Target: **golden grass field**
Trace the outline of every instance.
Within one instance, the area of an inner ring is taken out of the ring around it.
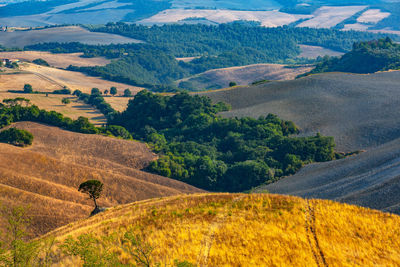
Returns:
[[[80,90],[85,93],[90,93],[92,88],[98,88],[102,91],[107,90],[114,86],[118,89],[118,95],[122,95],[124,90],[128,88],[134,94],[143,89],[143,88],[132,86],[125,84],[108,81],[100,78],[88,76],[78,72],[74,72],[56,68],[41,66],[25,62],[20,64],[20,70],[11,70],[3,67],[4,72],[0,72],[0,91],[15,90],[22,90],[23,86],[28,83],[32,85],[33,89],[37,91],[50,92],[59,89],[61,89],[65,86],[72,90]]]
[[[18,128],[27,130],[34,135],[33,146],[25,148],[21,148],[6,144],[0,144],[0,202],[4,205],[30,205],[30,213],[33,217],[33,224],[32,235],[37,236],[78,219],[86,218],[93,208],[92,202],[77,190],[80,183],[90,179],[99,179],[105,184],[103,195],[99,202],[102,207],[109,207],[144,199],[188,193],[200,192],[202,191],[181,182],[141,171],[143,167],[157,157],[142,143],[95,135],[90,135],[75,133],[36,123],[28,122],[20,122],[13,125]],[[0,232],[4,227],[4,218],[0,218]]]
[[[93,234],[97,237],[115,235],[113,246],[121,261],[127,263],[134,263],[129,254],[120,249],[122,236],[128,229],[143,237],[145,242],[155,248],[151,254],[152,262],[171,267],[174,260],[187,261],[198,266],[397,266],[400,261],[400,217],[390,214],[364,208],[323,200],[307,200],[295,197],[264,194],[222,194],[206,194],[184,195],[142,201],[115,207],[93,217],[73,223],[55,230],[48,235],[56,237],[57,242],[62,242],[68,237],[75,238],[83,234]],[[57,266],[81,266],[80,259],[61,256]]]

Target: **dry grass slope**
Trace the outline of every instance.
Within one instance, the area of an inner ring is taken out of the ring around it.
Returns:
[[[18,128],[30,131],[35,137],[33,146],[26,148],[20,148],[5,144],[0,144],[0,201],[4,204],[24,205],[31,204],[30,210],[34,220],[33,235],[39,235],[78,219],[87,217],[92,208],[92,203],[82,194],[77,191],[79,184],[88,179],[100,179],[105,185],[103,196],[100,200],[100,206],[110,207],[117,205],[150,198],[202,191],[183,183],[163,177],[146,173],[140,170],[156,157],[145,145],[141,143],[96,135],[85,135],[62,130],[57,128],[29,122],[21,122],[13,125]]]
[[[116,207],[86,220],[80,221],[58,229],[50,233],[60,242],[71,236],[76,237],[84,233],[92,233],[99,237],[115,233],[117,237],[114,244],[121,260],[130,261],[129,255],[118,248],[123,234],[128,229],[132,229],[136,233],[144,236],[146,241],[155,248],[152,255],[153,261],[168,265],[172,263],[174,259],[185,260],[200,266],[356,266],[396,266],[400,261],[400,243],[399,238],[400,220],[398,216],[358,207],[321,200],[305,200],[301,198],[262,194],[198,194],[184,195],[143,201]],[[75,258],[62,257],[57,266],[79,266],[83,264]]]

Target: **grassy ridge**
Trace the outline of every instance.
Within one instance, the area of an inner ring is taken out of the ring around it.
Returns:
[[[84,233],[91,233],[97,236],[113,236],[112,249],[117,252],[121,262],[134,263],[129,254],[120,249],[123,233],[128,229],[141,236],[145,242],[154,248],[151,257],[153,263],[172,264],[175,259],[184,260],[197,265],[224,266],[312,266],[321,265],[346,266],[361,265],[365,266],[382,265],[394,265],[400,261],[398,230],[400,226],[400,220],[398,216],[329,201],[315,200],[307,201],[301,198],[261,194],[248,195],[240,194],[200,194],[202,195],[181,196],[143,201],[113,208],[104,213],[59,229],[51,233],[60,243],[69,236],[75,238]],[[60,265],[70,264],[77,265],[83,264],[76,258],[61,257]]]

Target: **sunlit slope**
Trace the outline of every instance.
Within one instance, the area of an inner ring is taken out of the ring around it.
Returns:
[[[5,205],[30,205],[29,212],[33,217],[34,235],[42,234],[80,218],[86,218],[93,208],[90,200],[84,195],[77,191],[79,184],[90,179],[99,179],[105,184],[103,196],[99,201],[101,206],[108,207],[154,197],[169,196],[184,193],[201,192],[196,188],[174,180],[140,171],[140,170],[156,157],[145,145],[141,143],[96,135],[88,135],[70,132],[57,128],[29,122],[22,122],[14,124],[17,128],[28,130],[34,135],[34,141],[32,147],[22,148],[0,143],[0,201]]]
[[[177,196],[138,202],[113,208],[91,218],[74,223],[51,232],[60,242],[69,236],[76,237],[85,233],[91,233],[99,237],[115,233],[117,237],[114,244],[117,251],[122,236],[126,230],[132,229],[137,234],[144,236],[145,242],[153,246],[152,261],[170,265],[174,259],[185,260],[199,266],[353,266],[394,266],[400,262],[400,217],[378,211],[321,200],[305,200],[301,198],[262,194],[199,194]],[[75,259],[61,257],[60,266],[72,265],[79,266],[79,262]],[[119,259],[129,263],[129,255],[121,251]]]

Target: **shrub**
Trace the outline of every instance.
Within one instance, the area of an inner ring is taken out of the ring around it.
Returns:
[[[3,142],[15,145],[24,147],[25,146],[31,145],[33,140],[33,135],[29,132],[28,131],[14,128],[10,128],[1,132],[0,133],[0,142]]]

